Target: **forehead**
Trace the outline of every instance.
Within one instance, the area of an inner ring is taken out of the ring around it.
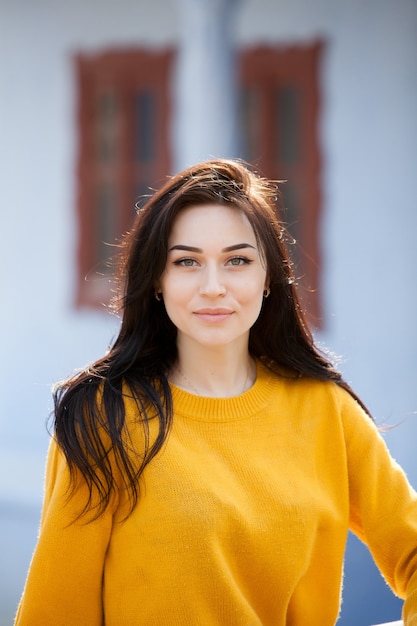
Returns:
[[[191,205],[181,210],[174,220],[169,238],[170,242],[179,239],[183,239],[187,237],[195,238],[202,240],[219,241],[220,244],[226,239],[235,238],[247,242],[256,243],[256,237],[253,228],[244,212],[240,209],[232,205],[216,204],[199,204],[197,205]]]

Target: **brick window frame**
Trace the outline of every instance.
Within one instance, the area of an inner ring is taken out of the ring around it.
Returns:
[[[320,107],[320,61],[324,46],[323,42],[315,42],[310,45],[289,47],[273,46],[260,46],[242,50],[238,58],[240,93],[240,112],[242,145],[240,154],[248,161],[255,163],[267,178],[288,181],[280,187],[286,203],[285,219],[296,244],[291,252],[299,279],[299,290],[310,321],[317,328],[322,327],[323,322],[320,292],[321,264],[320,237],[319,233],[322,201],[320,183],[321,163],[320,144],[318,136]]]
[[[109,302],[112,295],[111,277],[108,259],[114,256],[114,246],[130,226],[135,213],[135,203],[153,188],[159,186],[170,170],[171,165],[170,146],[170,99],[168,91],[174,53],[172,49],[157,51],[136,49],[107,51],[92,55],[79,54],[75,58],[78,98],[78,125],[77,206],[78,230],[76,306],[98,308]]]

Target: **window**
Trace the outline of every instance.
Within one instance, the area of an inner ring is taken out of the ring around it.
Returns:
[[[96,306],[109,301],[111,294],[108,260],[114,255],[114,245],[129,227],[134,216],[135,201],[149,193],[150,187],[159,185],[170,169],[169,140],[169,98],[167,94],[173,51],[156,52],[133,50],[103,53],[95,56],[79,55],[76,59],[79,101],[78,118],[80,140],[78,166],[78,219],[79,229],[77,306]]]
[[[300,279],[301,294],[314,325],[319,327],[321,318],[319,283],[320,254],[318,233],[321,201],[319,181],[320,171],[320,155],[317,134],[319,106],[318,79],[321,43],[309,46],[289,48],[263,47],[245,50],[240,54],[240,86],[241,156],[250,162],[255,163],[266,177],[288,181],[280,188],[284,195],[286,210],[285,217],[291,234],[297,243],[291,253]]]

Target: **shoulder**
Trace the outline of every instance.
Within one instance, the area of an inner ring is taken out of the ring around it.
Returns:
[[[284,368],[270,367],[261,363],[258,367],[259,376],[266,381],[271,393],[271,402],[275,398],[285,405],[287,409],[297,413],[307,414],[311,419],[329,420],[339,420],[343,426],[349,427],[364,422],[374,428],[373,422],[355,398],[344,388],[336,382],[316,379],[308,376],[301,376]]]
[[[339,393],[339,386],[335,383],[331,381],[321,380],[308,376],[299,374],[286,368],[270,363],[258,362],[258,376],[261,380],[265,381],[274,389],[280,389],[290,394],[292,398],[301,401],[308,398],[311,400],[316,397],[327,398],[331,402],[338,403]],[[344,392],[344,390],[340,388],[340,391]]]

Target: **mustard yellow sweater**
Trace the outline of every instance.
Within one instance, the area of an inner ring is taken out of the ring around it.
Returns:
[[[68,473],[63,456],[52,441],[47,464],[45,499],[38,542],[16,618],[16,626],[334,626],[338,615],[344,550],[349,527],[368,545],[379,567],[395,593],[406,598],[404,616],[406,626],[417,625],[417,499],[400,468],[391,459],[373,423],[346,392],[333,384],[301,379],[278,378],[259,365],[256,384],[241,396],[225,399],[199,398],[173,386],[174,424],[166,446],[145,470],[141,499],[132,515],[122,524],[123,511],[117,501],[98,521],[71,523],[83,497],[83,492],[67,503]],[[133,437],[140,443],[139,426],[135,432],[133,406],[127,406]]]

